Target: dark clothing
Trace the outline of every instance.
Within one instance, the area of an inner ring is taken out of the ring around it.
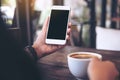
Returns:
[[[12,37],[7,31],[5,28],[5,26],[1,17],[0,18],[0,80],[41,80],[40,77],[41,76],[42,76],[39,72],[37,68],[37,64],[32,60],[30,58],[27,54],[17,43],[13,37],[12,39]]]

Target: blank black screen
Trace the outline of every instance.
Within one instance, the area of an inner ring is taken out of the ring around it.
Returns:
[[[49,39],[56,39],[65,40],[66,31],[67,27],[68,18],[69,12],[68,10],[52,10],[49,24],[48,36],[46,37]]]

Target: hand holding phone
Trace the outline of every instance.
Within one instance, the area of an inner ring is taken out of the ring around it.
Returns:
[[[46,37],[46,41],[44,41],[48,44],[49,44],[64,45],[66,42],[66,37],[67,33],[68,23],[69,20],[68,19],[69,17],[70,7],[66,6],[53,6],[51,9],[50,19],[48,28]]]

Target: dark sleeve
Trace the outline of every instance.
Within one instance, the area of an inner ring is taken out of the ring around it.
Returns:
[[[26,46],[24,49],[26,53],[30,58],[36,62],[38,59],[37,54],[33,47],[31,46]]]
[[[36,63],[35,64],[33,60],[31,60],[31,59],[27,54],[26,56],[25,50],[24,52],[23,47],[19,46],[19,45],[16,41],[8,32],[5,27],[3,20],[2,20],[0,16],[0,80],[41,80],[42,74],[41,75],[41,71],[38,70],[38,67]]]

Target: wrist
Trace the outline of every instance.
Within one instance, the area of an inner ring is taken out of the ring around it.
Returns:
[[[32,46],[27,46],[26,45],[25,50],[29,55],[32,59],[37,60],[38,59],[37,54],[35,50]]]
[[[39,59],[40,58],[44,55],[43,54],[41,48],[37,47],[39,46],[34,45],[31,47],[33,47],[36,52],[36,53]]]

